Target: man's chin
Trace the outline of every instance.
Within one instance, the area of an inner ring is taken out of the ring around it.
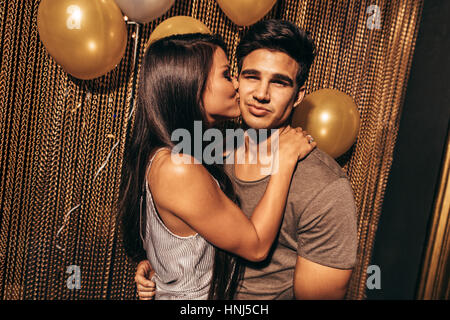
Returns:
[[[265,117],[256,117],[245,115],[242,116],[243,120],[247,126],[247,127],[255,129],[265,129],[270,127],[270,122],[269,120],[264,118]]]

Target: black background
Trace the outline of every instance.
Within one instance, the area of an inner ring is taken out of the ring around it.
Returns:
[[[437,189],[450,116],[450,76],[450,58],[449,35],[450,0],[425,0],[412,66],[401,117],[397,143],[395,147],[393,164],[389,178],[379,224],[371,263],[379,266],[381,270],[381,289],[366,290],[368,299],[415,299],[420,278],[423,258],[426,247],[434,199]]]

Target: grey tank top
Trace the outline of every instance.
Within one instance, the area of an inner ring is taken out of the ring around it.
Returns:
[[[200,300],[207,299],[213,272],[214,256],[214,247],[201,236],[197,233],[194,235],[184,237],[176,235],[169,230],[159,216],[155,207],[149,187],[145,177],[146,202],[146,222],[143,243],[148,259],[156,274],[151,278],[156,284],[156,289],[155,300],[175,300],[179,299],[188,300]],[[153,160],[156,154],[164,148],[160,148],[155,153],[150,160],[146,175],[150,169]]]

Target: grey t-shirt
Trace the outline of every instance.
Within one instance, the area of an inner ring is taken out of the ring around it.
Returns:
[[[294,299],[293,280],[297,256],[303,257],[313,262],[334,268],[345,269],[352,268],[356,263],[357,241],[356,206],[351,186],[344,171],[334,159],[316,147],[312,152],[299,162],[293,176],[286,205],[282,226],[267,259],[262,262],[256,263],[246,262],[246,269],[244,278],[239,287],[236,299]],[[234,165],[225,164],[225,169],[231,178],[237,194],[240,199],[243,212],[249,217],[265,192],[270,176],[265,177],[259,180],[248,182],[240,180],[234,175]]]

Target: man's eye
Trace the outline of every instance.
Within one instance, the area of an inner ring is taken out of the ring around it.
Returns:
[[[287,86],[287,83],[282,81],[273,81],[273,83],[281,86]]]

